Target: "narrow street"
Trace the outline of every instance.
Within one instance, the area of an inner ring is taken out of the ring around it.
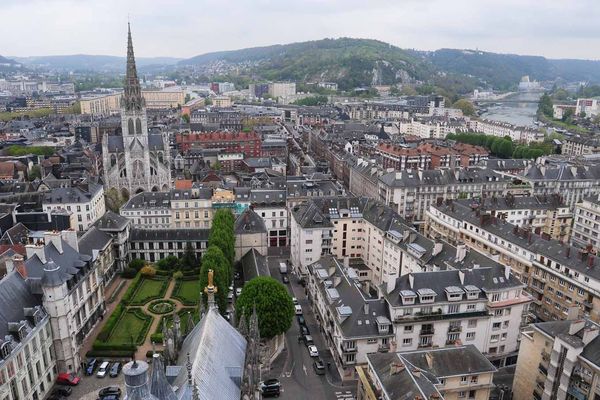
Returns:
[[[277,372],[277,376],[270,375],[263,378],[279,378],[282,384],[283,389],[280,399],[296,399],[308,397],[312,400],[318,400],[341,399],[350,400],[355,398],[356,382],[342,384],[341,379],[336,369],[332,366],[326,369],[326,375],[317,375],[313,368],[314,359],[309,354],[306,345],[298,340],[300,333],[296,318],[293,319],[292,326],[286,334],[286,350],[278,357],[283,359],[283,365],[277,365],[272,370],[273,375]],[[318,350],[320,357],[327,367],[328,362],[333,365],[332,355],[326,346],[322,332],[314,317],[304,289],[297,281],[297,277],[289,271],[290,283],[285,285],[292,296],[296,298],[302,307],[307,326]],[[287,260],[285,258],[272,256],[267,258],[272,278],[281,281],[281,275],[279,271],[279,262]],[[279,358],[275,364],[281,364]]]

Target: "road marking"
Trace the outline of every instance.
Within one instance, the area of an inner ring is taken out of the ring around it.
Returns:
[[[308,376],[306,366],[303,364],[303,370],[306,376],[307,374]]]

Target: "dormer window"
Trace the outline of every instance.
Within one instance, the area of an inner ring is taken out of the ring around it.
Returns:
[[[9,342],[4,342],[0,348],[0,352],[2,356],[2,358],[6,359],[10,354],[11,352],[11,346]]]
[[[419,289],[417,292],[419,299],[420,303],[433,303],[435,300],[436,292],[431,289],[427,288],[423,288],[425,289]]]
[[[403,305],[411,305],[415,304],[416,297],[416,293],[410,290],[403,290],[401,291],[400,292],[400,297]]]
[[[468,300],[475,300],[479,298],[480,290],[480,289],[473,285],[466,285],[464,288],[465,293]]]
[[[447,297],[448,301],[458,301],[462,300],[463,294],[464,293],[462,289],[456,286],[450,286],[445,288],[445,290]]]

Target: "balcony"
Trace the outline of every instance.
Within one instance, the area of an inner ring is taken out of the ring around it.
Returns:
[[[433,346],[433,343],[432,342],[428,342],[426,343],[419,343],[418,348],[428,348]]]
[[[548,371],[546,367],[540,363],[538,366],[538,368],[539,372],[540,372],[545,376],[549,375],[548,374]]]
[[[378,347],[378,351],[381,352],[388,352],[390,349],[390,345],[389,343],[387,344],[380,344]]]
[[[549,362],[550,360],[550,355],[547,351],[543,350],[542,351],[541,356],[542,354],[542,360],[545,362]]]

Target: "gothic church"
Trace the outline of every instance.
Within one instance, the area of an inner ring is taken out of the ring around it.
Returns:
[[[105,190],[112,188],[117,188],[126,199],[132,195],[145,191],[167,191],[171,186],[171,168],[168,133],[149,134],[145,101],[143,97],[137,74],[130,29],[128,25],[127,67],[123,93],[120,104],[121,108],[121,123],[122,131],[121,135],[104,135],[102,145]]]

